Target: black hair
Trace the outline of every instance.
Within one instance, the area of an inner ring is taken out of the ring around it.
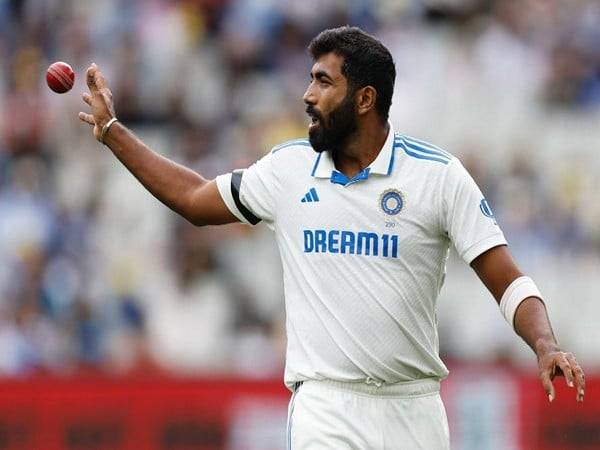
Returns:
[[[315,61],[322,56],[332,52],[344,58],[341,72],[347,78],[350,88],[354,91],[366,86],[371,86],[376,89],[377,95],[375,107],[382,121],[387,121],[392,100],[396,71],[392,56],[387,48],[378,40],[357,27],[344,26],[337,28],[324,30],[312,40],[308,47],[309,52]]]

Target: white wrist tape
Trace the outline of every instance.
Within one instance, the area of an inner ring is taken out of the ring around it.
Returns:
[[[532,297],[536,297],[543,301],[543,299],[539,290],[531,278],[523,276],[514,280],[506,289],[501,299],[499,306],[502,313],[509,325],[514,328],[514,320],[517,309],[521,302],[527,298]]]

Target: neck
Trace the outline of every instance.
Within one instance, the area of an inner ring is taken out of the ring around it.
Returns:
[[[386,140],[390,128],[387,123],[383,124],[379,122],[368,126],[359,127],[355,133],[349,137],[345,145],[333,154],[333,157],[336,169],[345,175],[349,178],[353,177],[362,170],[369,166],[376,158],[381,150]]]

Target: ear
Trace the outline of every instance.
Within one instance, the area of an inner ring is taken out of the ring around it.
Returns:
[[[356,95],[356,109],[359,115],[363,115],[367,113],[371,110],[375,108],[375,106],[377,95],[377,91],[371,86],[367,86],[357,90]]]

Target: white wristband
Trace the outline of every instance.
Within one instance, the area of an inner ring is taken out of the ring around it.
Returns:
[[[514,320],[517,309],[521,302],[527,298],[532,297],[536,297],[543,301],[543,299],[539,290],[531,278],[523,276],[514,280],[506,289],[501,299],[499,306],[502,313],[509,325],[514,328]]]

